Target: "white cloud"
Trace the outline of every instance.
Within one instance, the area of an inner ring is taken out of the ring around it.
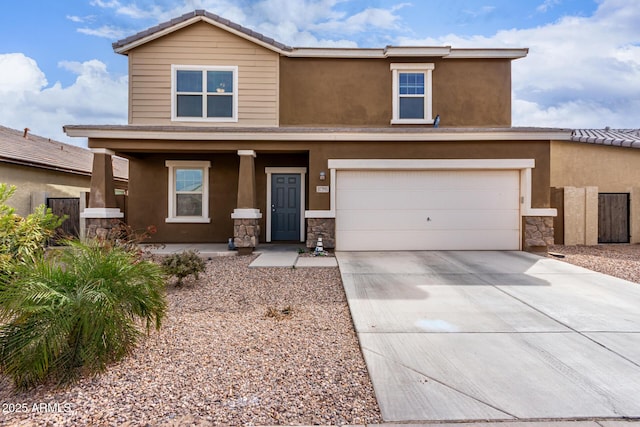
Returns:
[[[121,29],[116,27],[108,26],[102,26],[99,28],[85,28],[87,27],[77,29],[77,31],[84,34],[89,35],[105,38],[112,40],[119,39],[125,36],[125,32]]]
[[[84,22],[84,19],[80,17],[76,16],[67,15],[66,18],[71,21],[76,23],[80,23]]]
[[[640,4],[630,6],[625,0],[601,0],[597,10],[591,17],[565,17],[554,23],[535,28],[500,31],[491,37],[476,36],[466,37],[451,35],[440,38],[415,39],[399,38],[400,44],[415,45],[449,45],[456,47],[530,47],[529,55],[525,58],[514,61],[512,66],[514,99],[513,106],[513,124],[519,126],[538,126],[600,128],[607,126],[616,127],[640,127],[640,118],[637,114],[640,97],[640,27],[636,25],[640,20]]]
[[[344,17],[309,26],[314,30],[322,32],[329,32],[345,34],[354,34],[372,30],[398,30],[400,18],[397,14],[394,14],[394,10],[374,8],[368,8],[360,12],[345,18]]]
[[[80,145],[87,143],[83,140],[69,138],[61,131],[64,124],[125,124],[127,119],[127,77],[115,78],[109,74],[105,64],[97,60],[82,62],[62,62],[58,65],[77,75],[75,82],[66,88],[58,82],[48,88],[46,78],[34,60],[21,54],[0,54],[0,111],[3,111],[2,125],[18,129],[29,127],[32,133],[53,139]]]
[[[37,93],[48,84],[45,75],[39,68],[35,60],[27,57],[21,53],[0,54],[0,92],[1,98],[9,98],[17,96],[21,96],[27,93]]]
[[[560,0],[546,0],[536,8],[537,11],[542,13],[546,13],[547,11],[560,4]]]
[[[476,10],[468,9],[463,10],[463,13],[475,19],[484,16],[491,14],[496,8],[497,7],[491,6],[484,6]]]

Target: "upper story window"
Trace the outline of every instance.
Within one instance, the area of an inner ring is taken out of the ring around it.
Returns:
[[[430,63],[394,63],[390,66],[392,73],[392,87],[393,97],[392,106],[393,116],[391,122],[393,124],[433,124],[432,109],[432,72],[434,68],[434,64]]]
[[[172,120],[179,121],[237,122],[238,98],[237,92],[238,66],[188,66],[172,65]]]

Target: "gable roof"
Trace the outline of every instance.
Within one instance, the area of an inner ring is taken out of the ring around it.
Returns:
[[[640,129],[614,129],[607,128],[603,129],[578,129],[573,131],[571,137],[571,141],[603,145],[637,148],[640,148]]]
[[[88,149],[56,141],[29,133],[25,139],[23,131],[0,126],[0,163],[9,163],[37,168],[87,176],[92,176],[93,153]],[[114,179],[121,181],[128,181],[128,160],[113,156],[113,165]]]
[[[492,58],[515,59],[525,57],[528,53],[528,48],[498,49],[454,49],[449,46],[427,47],[387,46],[383,48],[320,48],[290,47],[271,38],[204,10],[196,10],[115,42],[111,45],[115,52],[126,55],[131,49],[198,22],[203,21],[250,41],[284,56],[293,57],[385,58],[392,57],[431,57],[454,58]]]

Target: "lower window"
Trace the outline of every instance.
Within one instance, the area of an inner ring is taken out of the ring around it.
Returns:
[[[169,181],[168,186],[168,216],[165,222],[199,223],[210,222],[208,207],[209,206],[208,195],[208,186],[210,162],[206,161],[166,161],[166,165],[168,169],[168,177]]]

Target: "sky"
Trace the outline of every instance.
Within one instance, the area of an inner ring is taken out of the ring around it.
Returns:
[[[86,147],[86,140],[66,137],[61,128],[67,124],[127,124],[127,57],[113,52],[113,42],[196,9],[204,9],[294,47],[318,47],[450,46],[455,47],[530,48],[528,57],[514,61],[512,68],[512,126],[576,128],[640,128],[640,0],[630,0],[58,0],[0,0],[3,12],[0,16],[0,125],[22,130],[27,126],[34,134]]]

